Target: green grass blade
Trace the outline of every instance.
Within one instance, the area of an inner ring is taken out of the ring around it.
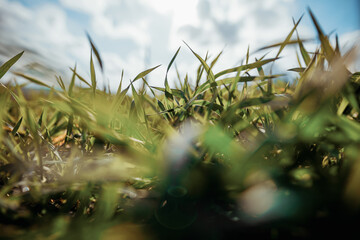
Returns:
[[[300,67],[298,68],[292,68],[287,70],[287,71],[291,71],[301,73],[305,71],[307,69],[305,68]]]
[[[11,133],[12,133],[13,136],[15,136],[22,122],[23,118],[24,117],[21,117],[14,127]]]
[[[164,83],[165,85],[165,95],[166,99],[169,99],[167,100],[172,101],[174,99],[173,96],[172,92],[168,83],[167,78],[166,78]]]
[[[118,94],[116,96],[113,103],[112,107],[112,111],[114,112],[118,109],[117,108],[122,102],[126,95],[128,91],[130,86],[129,86],[126,88]]]
[[[325,57],[328,62],[332,62],[334,55],[334,50],[331,45],[327,36],[324,35],[323,31],[320,26],[317,20],[312,12],[310,8],[308,8],[309,13],[317,31],[321,44],[322,48],[323,48]]]
[[[165,111],[166,110],[165,107],[161,101],[157,100],[158,105],[161,111]]]
[[[74,69],[70,68],[70,69],[79,79],[79,80],[83,82],[91,88],[92,87],[91,84],[82,77],[76,72],[76,69]]]
[[[166,75],[165,79],[167,79],[167,75],[170,69],[178,54],[181,48],[182,47],[179,47],[174,55],[171,60],[167,67]]]
[[[148,87],[152,94],[153,94],[154,98],[156,98],[155,92],[153,90],[146,80],[145,78],[141,79],[143,80],[144,84]]]
[[[271,79],[284,76],[285,75],[265,75],[263,76],[243,76],[238,78],[236,77],[232,77],[226,78],[219,80],[216,81],[216,85],[219,86],[226,84],[228,84],[233,83],[234,79],[237,79],[237,83],[242,82],[250,82],[256,80],[260,80]]]
[[[182,47],[179,47],[174,55],[171,60],[167,67],[165,78],[164,84],[165,86],[165,97],[166,95],[165,103],[168,107],[169,106],[171,105],[173,108],[172,104],[171,103],[174,99],[169,85],[168,82],[168,73],[179,52],[181,48]]]
[[[64,83],[60,75],[59,77],[57,76],[55,76],[57,81],[57,82],[63,91],[66,92],[65,84]]]
[[[190,91],[190,87],[188,81],[188,75],[186,74],[184,81],[184,92],[185,96],[189,99],[191,94]]]
[[[215,81],[215,77],[211,69],[206,62],[206,61],[203,60],[198,54],[194,52],[186,42],[184,42],[191,51],[201,63],[204,68],[206,71],[208,75],[208,80],[209,78],[210,82],[214,82]]]
[[[223,51],[221,51],[214,59],[211,63],[210,65],[210,69],[214,68],[213,67],[217,62],[221,55],[222,55]]]
[[[197,71],[197,75],[195,89],[196,90],[198,89],[202,75],[204,71],[204,68],[202,64],[200,62],[200,64]],[[208,58],[208,53],[207,51],[205,58],[205,60],[203,61],[207,62]]]
[[[92,55],[92,51],[91,53],[90,61],[90,65],[91,81],[91,85],[93,93],[94,97],[95,95],[97,82],[96,81],[96,76],[93,60]]]
[[[140,96],[136,91],[133,85],[134,84],[131,84],[132,94],[134,99],[135,107],[135,111],[140,120],[144,121],[146,119],[142,119],[144,110],[142,104],[140,97]]]
[[[296,57],[298,64],[299,67],[302,67],[302,62],[301,64],[300,58],[298,52],[294,52],[296,53]]]
[[[73,89],[75,84],[75,80],[76,74],[75,75],[76,70],[76,66],[77,67],[75,63],[74,69],[71,80],[68,91],[68,94],[71,98],[73,91]]]
[[[215,77],[213,73],[211,68],[208,65],[198,54],[194,52],[186,42],[184,42],[188,47],[201,63],[204,69],[206,70],[207,74],[207,78],[210,83],[214,83],[215,81]],[[213,85],[212,86],[211,85],[213,94],[210,102],[212,103],[208,106],[208,110],[206,114],[205,118],[209,118],[210,115],[213,107],[213,103],[215,102],[216,98],[218,98],[222,105],[221,99],[219,98],[217,89],[216,84]]]
[[[257,66],[257,70],[260,76],[264,76],[265,74],[264,75],[264,71],[262,67],[263,66],[259,66],[258,68]],[[255,58],[256,62],[257,61],[259,60]]]
[[[66,130],[65,144],[66,143],[70,140],[72,132],[73,126],[73,122],[74,118],[72,114],[71,116],[70,114]]]
[[[249,54],[250,50],[250,45],[248,45],[246,56],[246,64],[250,63],[249,62],[249,60],[250,52]]]
[[[17,96],[15,92],[8,88],[2,83],[0,81],[1,86],[7,90],[5,91],[8,91],[13,98],[16,103],[19,107],[25,104],[25,100],[23,96],[21,95],[22,96]]]
[[[31,82],[36,84],[39,85],[49,88],[51,88],[50,86],[42,82],[41,81],[29,76],[22,73],[15,72],[14,74],[18,76],[22,77],[30,81]]]
[[[190,104],[193,106],[209,107],[209,106],[213,107],[211,108],[214,112],[215,111],[219,110],[220,112],[223,111],[223,107],[221,105],[204,100],[195,100]]]
[[[303,16],[303,14],[298,21],[288,35],[285,40],[281,45],[279,50],[276,56],[276,58],[279,57],[279,56],[284,48],[285,48],[285,46],[289,43],[291,38],[293,34],[300,22]]]
[[[311,59],[310,58],[310,57],[303,44],[303,41],[300,39],[299,34],[297,29],[296,27],[296,32],[298,43],[300,50],[300,52],[304,61],[306,66],[308,66],[308,63],[309,65]],[[293,21],[294,25],[296,24],[294,18]]]
[[[280,58],[269,58],[271,59],[260,60],[253,63],[247,64],[232,68],[224,70],[216,74],[215,75],[215,79],[226,74],[241,71],[246,70],[250,70],[256,68],[257,68],[271,62],[275,61]]]
[[[186,99],[186,97],[184,91],[177,89],[170,89],[170,92],[171,90],[173,96],[175,96],[179,98],[182,98]],[[166,89],[164,88],[152,86],[149,87],[165,93],[166,91]]]
[[[132,82],[134,82],[139,79],[143,78],[154,70],[160,66],[162,65],[158,65],[154,67],[146,70],[140,73],[136,76]]]
[[[246,99],[242,101],[237,104],[236,104],[235,108],[243,108],[248,107],[255,106],[270,102],[270,101],[274,98],[270,96],[268,97],[250,98]]]
[[[43,119],[44,109],[41,113],[41,114],[38,121],[38,126],[41,127],[42,125]]]
[[[338,36],[337,33],[335,38],[336,40],[335,54],[339,57],[341,57],[340,49],[339,38],[338,40]]]
[[[262,51],[267,49],[284,46],[285,47],[289,45],[299,44],[300,41],[305,42],[310,40],[289,40],[286,42],[281,42],[269,45],[268,45],[264,47],[259,48],[256,52]]]
[[[0,68],[0,79],[4,76],[13,65],[19,60],[22,55],[23,55],[24,51],[20,53],[15,56],[3,64]]]
[[[309,64],[311,60],[310,57],[303,44],[302,41],[299,40],[299,46],[302,57],[307,67],[308,65]]]
[[[95,46],[89,34],[86,31],[86,33],[88,40],[90,43],[92,50],[94,53],[99,63],[100,68],[103,73],[103,63],[101,58],[99,52]]]
[[[124,70],[122,70],[121,75],[120,82],[117,90],[116,95],[117,96],[121,93],[123,80],[124,72]]]
[[[183,88],[183,85],[179,70],[178,69],[177,65],[175,64],[174,68],[175,66],[176,77],[177,75],[177,80],[179,84],[181,89]]]

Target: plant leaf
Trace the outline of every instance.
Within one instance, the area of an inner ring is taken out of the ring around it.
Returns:
[[[276,56],[276,58],[279,57],[280,54],[285,47],[289,42],[293,34],[301,20],[303,16],[303,14],[295,25],[288,35],[285,40],[281,45],[279,50]]]
[[[288,69],[287,71],[300,72],[300,73],[305,71],[306,68],[290,68],[292,69]]]
[[[3,64],[0,68],[0,79],[4,76],[6,72],[10,69],[12,65],[16,63],[23,54],[24,52],[23,50],[22,52],[18,54]]]
[[[158,65],[154,67],[146,70],[140,73],[136,76],[132,82],[136,82],[135,81],[144,77],[154,70],[160,66],[162,65]]]
[[[22,73],[15,72],[14,74],[18,76],[22,77],[30,81],[31,82],[36,84],[39,85],[49,88],[51,88],[50,86],[42,82],[41,81],[29,76]]]
[[[194,52],[186,42],[184,42],[191,51],[197,58],[199,60],[206,71],[208,75],[208,77],[210,81],[210,82],[214,82],[215,81],[215,77],[211,69],[207,64],[198,54]]]
[[[309,13],[317,31],[319,39],[320,39],[321,45],[324,51],[325,57],[328,62],[332,62],[334,55],[334,50],[330,44],[328,37],[324,35],[323,31],[320,26],[318,22],[312,12],[310,8],[308,8]]]
[[[102,72],[103,72],[103,63],[101,58],[99,52],[95,46],[89,34],[86,31],[86,33],[88,40],[90,43],[92,50],[94,53],[98,61]]]
[[[271,59],[260,60],[253,63],[247,64],[232,68],[224,70],[216,74],[215,75],[215,79],[216,79],[221,76],[226,74],[241,71],[246,70],[250,70],[256,68],[257,68],[266,64],[274,61],[280,58],[269,58]]]
[[[23,118],[24,117],[21,117],[14,127],[12,131],[12,135],[15,136],[22,122]]]
[[[76,68],[77,67],[75,63],[74,69],[71,80],[68,91],[68,94],[71,98],[72,94],[74,85],[75,84]]]
[[[76,69],[74,69],[70,68],[70,69],[79,79],[80,80],[90,87],[91,88],[92,87],[91,84],[82,77],[76,72]]]
[[[91,81],[92,84],[91,88],[92,87],[93,94],[95,97],[96,88],[96,84],[97,84],[96,80],[96,76],[93,60],[92,55],[92,51],[91,54],[90,61],[90,65]]]

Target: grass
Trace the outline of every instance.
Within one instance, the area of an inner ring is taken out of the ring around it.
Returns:
[[[71,69],[73,75],[68,85],[57,75],[58,87],[54,88],[30,76],[19,73],[15,74],[41,86],[47,90],[25,89],[23,85],[8,83],[0,86],[0,117],[2,124],[0,131],[0,238],[43,239],[227,239],[235,233],[240,237],[262,237],[266,239],[304,239],[342,234],[341,230],[357,234],[354,224],[359,220],[360,200],[358,185],[360,178],[360,137],[359,110],[360,72],[351,73],[346,67],[352,52],[341,54],[338,43],[333,47],[313,15],[309,10],[321,44],[313,54],[307,51],[296,30],[300,19],[283,42],[265,48],[279,48],[275,58],[263,57],[252,62],[248,51],[245,64],[218,72],[213,72],[213,67],[220,58],[221,53],[213,59],[203,58],[188,46],[200,63],[196,79],[178,78],[178,88],[170,88],[167,76],[180,51],[179,47],[168,65],[163,88],[149,86],[145,77],[159,66],[140,72],[126,87],[121,81],[116,94],[98,89],[94,64],[98,63],[102,70],[102,60],[92,40],[88,37],[93,53],[90,59],[90,80],[80,76],[75,67]],[[297,45],[299,66],[290,70],[298,73],[298,77],[289,82],[282,81],[282,76],[265,73],[263,66],[274,64],[287,45]],[[19,53],[0,67],[0,79],[23,54]],[[134,86],[135,81],[143,81],[143,87],[137,90]],[[79,87],[79,81],[85,83],[86,87]]]

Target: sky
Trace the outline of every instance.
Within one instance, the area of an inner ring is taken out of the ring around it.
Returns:
[[[54,75],[60,75],[68,81],[72,72],[68,69],[77,63],[77,69],[85,78],[89,78],[90,46],[85,33],[88,32],[100,53],[104,63],[104,75],[97,71],[99,86],[109,85],[112,90],[116,89],[119,83],[122,71],[124,68],[124,81],[128,82],[143,70],[161,64],[161,66],[149,75],[148,80],[153,86],[163,86],[167,65],[178,48],[182,47],[175,63],[182,79],[188,74],[190,79],[194,79],[199,62],[184,43],[185,42],[203,58],[208,53],[213,59],[221,50],[223,53],[214,69],[215,72],[241,64],[245,57],[248,46],[250,46],[251,60],[264,54],[255,51],[261,47],[283,41],[293,26],[293,17],[296,21],[305,14],[298,28],[301,39],[315,39],[315,30],[306,8],[311,8],[326,33],[334,31],[338,34],[343,49],[348,49],[360,40],[360,4],[358,0],[189,0],[37,0],[0,0],[0,64],[24,49],[26,53],[16,66],[27,73],[35,75],[42,80],[55,86],[56,82]],[[280,71],[297,66],[294,48],[286,48],[275,69]],[[360,72],[360,55],[358,51],[358,58],[351,68]],[[169,74],[169,79],[176,79],[176,73],[173,68]],[[317,43],[313,41],[308,43],[309,49],[313,48]],[[276,50],[268,50],[270,57]],[[171,85],[176,84],[172,80]]]

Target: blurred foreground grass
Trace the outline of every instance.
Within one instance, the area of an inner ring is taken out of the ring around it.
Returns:
[[[266,239],[303,239],[343,234],[342,230],[356,234],[360,215],[360,127],[359,120],[360,72],[352,73],[345,68],[352,59],[352,51],[341,53],[338,44],[332,46],[310,11],[321,45],[311,54],[305,48],[296,30],[300,19],[283,42],[269,47],[279,49],[275,58],[262,57],[251,63],[248,51],[244,65],[214,73],[212,69],[222,53],[213,59],[201,57],[189,47],[200,63],[196,79],[179,79],[177,88],[170,89],[166,75],[163,88],[149,86],[145,77],[157,67],[141,72],[125,87],[121,81],[116,95],[97,88],[93,55],[102,69],[102,60],[91,39],[90,80],[80,76],[74,66],[70,84],[66,85],[60,76],[56,77],[59,87],[54,88],[20,72],[15,74],[41,86],[46,90],[29,89],[21,85],[9,83],[0,85],[0,117],[2,124],[0,131],[0,238],[50,239],[227,239],[231,237],[262,237]],[[282,75],[266,74],[262,66],[275,63],[285,46],[298,45],[299,68],[289,69],[298,73],[298,77],[290,82],[281,81]],[[0,79],[20,57],[20,53],[0,67]],[[143,81],[143,87],[137,90],[133,84],[137,81]],[[179,52],[180,47],[168,65],[169,71]],[[79,80],[87,87],[79,87]]]

